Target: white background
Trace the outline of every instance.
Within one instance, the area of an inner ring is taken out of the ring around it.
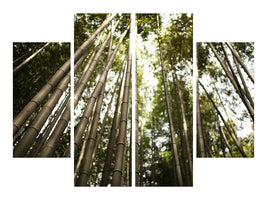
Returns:
[[[165,0],[160,2],[143,0],[127,1],[106,0],[92,1],[88,0],[62,1],[51,0],[43,1],[14,1],[10,0],[0,2],[1,39],[0,46],[1,65],[0,78],[1,95],[0,100],[0,120],[1,124],[0,145],[1,160],[0,181],[0,199],[77,199],[81,198],[90,199],[96,198],[101,199],[164,199],[168,198],[181,199],[266,199],[266,183],[267,177],[266,168],[267,154],[266,146],[267,138],[266,125],[267,121],[266,116],[267,109],[266,104],[266,75],[267,40],[266,21],[267,17],[265,1],[239,1],[235,0],[213,1],[192,1]],[[226,41],[255,42],[255,158],[210,159],[196,159],[196,152],[194,149],[194,186],[190,188],[167,187],[157,188],[81,188],[73,187],[73,159],[56,159],[42,158],[12,159],[12,42],[73,42],[73,13],[80,13],[117,12],[121,13],[138,12],[147,13],[151,12],[168,13],[194,13],[194,42],[218,41],[222,42]]]

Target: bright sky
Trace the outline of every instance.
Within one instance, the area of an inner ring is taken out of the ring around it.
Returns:
[[[144,73],[144,77],[142,81],[145,86],[147,89],[146,93],[150,94],[147,96],[153,97],[153,89],[154,91],[158,83],[158,79],[154,77],[153,72],[154,72],[152,64],[156,61],[157,43],[154,41],[156,37],[156,35],[152,33],[148,35],[148,37],[147,41],[142,41],[142,39],[140,35],[138,35],[137,42],[137,56],[138,60],[137,62],[137,66],[142,69]],[[169,14],[161,14],[162,18],[162,31],[164,32],[167,27],[169,23]],[[151,99],[151,101],[146,102],[146,109],[145,107],[146,112],[148,112],[152,111],[152,104],[153,99]],[[144,90],[139,90],[139,95],[143,97]],[[140,52],[145,52],[147,49],[147,54],[145,55]]]

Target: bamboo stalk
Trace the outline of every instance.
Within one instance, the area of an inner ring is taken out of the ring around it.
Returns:
[[[75,150],[77,150],[78,145],[79,146],[82,135],[88,121],[88,116],[89,116],[92,109],[93,104],[96,102],[96,99],[101,90],[101,89],[104,84],[109,70],[112,64],[119,47],[128,30],[129,29],[127,29],[122,36],[110,58],[107,65],[106,65],[105,69],[101,75],[101,76],[88,102],[85,110],[75,131],[75,139],[74,137],[75,143],[74,141],[75,146]]]
[[[91,35],[89,39],[88,39],[75,51],[74,56],[74,62],[76,63],[82,55],[87,55],[95,39],[99,33],[103,31],[103,30],[116,15],[117,14],[112,14],[110,15],[109,15],[97,30]]]
[[[213,105],[217,112],[221,118],[221,119],[223,122],[229,133],[233,139],[240,152],[243,157],[247,157],[247,156],[244,151],[237,137],[234,135],[225,121],[221,113],[210,96],[206,90],[205,88],[199,80],[199,83],[205,92],[207,96]]]
[[[92,125],[88,139],[86,143],[85,152],[82,160],[80,169],[79,173],[79,177],[76,184],[78,186],[86,186],[88,179],[90,175],[90,166],[93,159],[92,156],[95,145],[96,137],[98,122],[100,117],[100,113],[103,101],[105,89],[106,82],[102,88],[100,93],[96,104],[96,108],[93,119]]]
[[[213,43],[208,43],[208,44],[214,53],[217,59],[220,63],[224,70],[226,74],[230,80],[236,91],[239,96],[246,107],[253,121],[254,121],[254,110],[248,102],[246,98],[244,98],[243,94],[246,92],[240,90],[244,90],[237,86],[239,85],[236,82],[236,81],[231,73],[227,68],[227,67],[221,58],[218,54],[216,50],[212,44]]]
[[[49,42],[47,43],[33,54],[24,61],[19,65],[13,69],[13,74],[14,74],[21,70],[21,68],[31,60],[39,53],[46,47],[50,44]]]
[[[74,185],[76,185],[78,177],[79,170],[82,162],[82,160],[84,156],[86,147],[92,125],[93,120],[93,116],[95,112],[96,106],[94,106],[93,112],[91,114],[90,120],[88,124],[88,126],[84,139],[82,147],[80,153],[77,164],[76,165],[74,175]],[[75,156],[77,155],[75,154],[74,154]]]
[[[122,80],[121,79],[120,88],[118,94],[116,106],[114,113],[113,122],[112,120],[112,125],[110,133],[108,146],[107,148],[105,161],[102,174],[102,179],[100,185],[103,186],[107,186],[108,184],[109,175],[111,170],[110,168],[111,168],[112,157],[115,144],[116,141],[117,129],[119,125],[119,121],[121,112],[121,104],[123,96],[123,90],[125,82],[125,76],[127,68],[128,67],[125,67]]]
[[[40,131],[48,118],[52,112],[55,106],[63,93],[66,89],[70,81],[70,71],[61,81],[55,89],[55,90],[49,99],[45,104],[40,112],[28,128],[22,139],[19,142],[14,148],[13,155],[15,157],[21,157],[26,156],[27,152],[34,142]]]
[[[197,90],[196,92],[197,96],[196,100],[197,112],[197,130],[198,146],[200,153],[200,157],[206,157],[206,153],[204,145],[204,141],[202,127],[201,113],[200,108],[199,90],[199,85],[198,87],[199,79],[198,74],[200,73],[197,73],[196,82],[196,90]]]
[[[42,87],[42,88],[31,100],[22,110],[13,120],[13,135],[15,135],[29,117],[37,108],[40,104],[46,97],[50,91],[51,91],[70,69],[70,59],[64,63],[61,68],[60,67],[57,71],[50,79],[47,83],[47,84]]]
[[[45,129],[42,134],[39,141],[35,144],[33,149],[31,151],[29,156],[32,157],[36,157],[43,145],[47,139],[51,131],[55,125],[56,123],[63,111],[66,107],[66,106],[69,101],[70,95],[68,95],[62,103],[54,115],[52,120],[50,121]]]
[[[24,54],[18,58],[14,60],[13,59],[13,64],[25,57],[25,56],[29,54],[29,52],[28,52]]]
[[[121,107],[121,116],[117,146],[115,160],[114,169],[112,179],[112,186],[120,186],[121,184],[121,179],[123,168],[123,159],[125,155],[124,154],[124,148],[126,148],[125,144],[127,128],[128,115],[128,111],[129,93],[130,89],[131,69],[132,56],[131,51],[131,37],[133,29],[133,27],[131,27],[129,39],[129,46],[127,60],[127,71],[125,81],[123,99]]]
[[[183,182],[182,177],[180,164],[178,155],[178,151],[176,143],[175,135],[174,134],[174,130],[171,112],[167,88],[167,81],[165,76],[165,72],[163,60],[162,50],[161,43],[160,39],[158,39],[160,55],[160,59],[161,63],[162,73],[164,85],[165,99],[167,112],[168,114],[169,123],[171,138],[171,144],[173,156],[175,164],[175,167],[176,175],[178,179],[178,184],[179,186],[183,186]],[[158,32],[158,38],[159,36],[159,17],[157,14]]]
[[[230,50],[231,50],[235,57],[242,67],[247,74],[249,78],[250,78],[253,83],[254,83],[254,77],[251,72],[250,72],[246,66],[243,62],[238,54],[238,52],[232,47],[231,43],[228,42],[226,43]]]
[[[245,94],[249,101],[252,107],[254,108],[254,102],[251,96],[246,83],[240,69],[238,65],[239,65],[235,57],[233,55],[233,59],[237,69],[239,75],[245,90]]]

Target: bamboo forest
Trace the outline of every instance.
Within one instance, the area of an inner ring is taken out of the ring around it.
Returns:
[[[254,43],[236,43],[225,42],[221,43],[197,43],[197,66],[198,70],[197,83],[197,109],[197,157],[254,157],[254,70],[253,66],[254,60]]]
[[[192,62],[192,16],[187,14],[162,16],[158,14],[138,14],[134,15],[126,14],[76,14],[74,26],[75,34],[74,38],[75,44],[74,62],[75,80],[74,105],[75,109],[74,140],[74,185],[79,186],[132,186],[132,160],[135,159],[135,178],[137,186],[166,186],[171,185],[188,186],[192,185]],[[131,87],[132,79],[132,56],[136,57],[135,63],[136,83],[134,88]],[[135,132],[135,158],[132,158],[132,131],[133,127]],[[135,127],[131,120],[132,108],[135,109]],[[134,108],[131,101],[133,90],[136,91]],[[136,45],[136,51],[132,52],[132,45]]]
[[[196,146],[197,157],[254,157],[254,43],[227,42],[221,43],[196,43],[196,70],[193,72],[193,14],[84,14],[76,13],[74,17],[74,32],[73,67],[71,71],[70,50],[70,43],[57,43],[53,42],[41,43],[13,43],[13,157],[74,157],[74,186],[133,186],[139,187],[152,186],[193,186],[193,108],[196,108]],[[196,79],[196,106],[193,106],[193,73]],[[71,146],[71,129],[73,141]]]
[[[14,148],[13,157],[70,157],[70,149],[67,148],[70,141],[70,128],[66,122],[65,128],[58,131],[62,116],[70,97],[70,43],[13,43],[13,144]]]
[[[137,84],[138,91],[136,96],[137,98],[138,113],[137,120],[139,125],[136,129],[138,156],[136,159],[136,184],[139,186],[192,186],[193,182],[193,148],[192,144],[193,140],[193,88],[192,84],[193,56],[193,18],[191,14],[153,15],[141,14],[137,16],[138,39],[137,48]]]
[[[113,200],[113,199],[160,200],[171,198],[186,200],[232,200],[251,200],[260,194],[264,199],[267,175],[267,167],[265,123],[267,108],[265,93],[267,68],[266,63],[267,31],[265,27],[267,16],[266,7],[261,3],[241,0],[218,3],[210,0],[200,1],[95,1],[45,1],[40,4],[32,1],[3,1],[1,41],[2,54],[2,78],[1,118],[3,132],[1,142],[3,199],[11,196],[15,199],[39,200],[80,199],[85,198]]]

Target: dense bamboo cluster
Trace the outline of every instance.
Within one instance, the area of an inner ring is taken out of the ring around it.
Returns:
[[[156,34],[158,62],[156,64],[157,68],[157,77],[160,82],[157,87],[164,86],[157,91],[153,91],[156,104],[153,109],[160,109],[160,111],[154,110],[150,113],[147,113],[145,106],[148,99],[147,89],[142,80],[140,80],[142,84],[138,90],[143,92],[142,96],[135,94],[140,100],[141,104],[136,100],[139,106],[140,104],[139,116],[135,122],[140,124],[139,132],[139,136],[136,136],[137,150],[139,157],[136,167],[136,186],[146,186],[166,185],[187,186],[192,186],[193,182],[192,145],[192,132],[188,130],[188,113],[190,113],[185,106],[183,92],[185,89],[181,87],[181,78],[177,74],[178,67],[183,66],[182,58],[178,59],[176,58],[181,56],[180,52],[184,51],[181,48],[173,47],[168,36],[162,34],[159,15],[149,16],[146,19],[153,19],[155,23],[154,29]],[[164,156],[168,156],[167,167],[166,169],[162,169],[160,165],[164,165],[161,160],[167,158]],[[159,178],[161,171],[167,174],[172,174],[171,177],[163,177]],[[166,117],[161,116],[158,112],[162,112],[166,113]],[[178,41],[184,40],[179,36],[175,39]],[[163,126],[168,125],[168,130],[163,130]],[[158,149],[163,145],[166,145],[166,148],[162,148],[162,150]],[[160,144],[163,139],[169,142]],[[162,96],[163,98],[157,98],[158,95]],[[173,30],[178,31],[175,27]],[[171,76],[173,80],[169,80]],[[149,155],[145,154],[149,151]],[[145,15],[140,17],[146,17]],[[138,65],[137,67],[142,67]]]
[[[218,103],[213,95],[208,92],[206,86],[197,78],[197,113],[198,149],[200,157],[214,157],[214,149],[210,143],[210,139],[212,136],[207,131],[203,125],[203,120],[201,116],[201,110],[199,90],[198,88],[201,87],[209,101],[212,108],[212,112],[217,122],[217,126],[220,137],[221,149],[223,156],[225,157],[227,152],[230,157],[234,157],[238,156],[247,157],[236,131],[236,126],[233,121],[226,108],[225,103],[222,99],[221,95],[217,88],[214,78],[209,71],[210,82],[215,95],[218,96]],[[231,43],[221,43],[217,44],[216,49],[214,43],[207,43],[207,44],[222,68],[222,70],[229,81],[233,87],[236,93],[245,107],[250,117],[252,122],[254,122],[254,102],[251,93],[248,88],[247,83],[244,77],[247,76],[252,83],[248,83],[253,85],[254,81],[254,77],[251,71],[247,67],[242,60],[241,57]],[[233,148],[236,148],[240,155],[233,155]],[[230,60],[229,56],[232,56],[232,63]],[[219,53],[218,48],[221,48]],[[223,127],[220,125],[223,124]]]
[[[40,156],[40,151],[43,149],[48,138],[52,137],[51,131],[57,123],[57,120],[61,114],[62,115],[63,111],[66,107],[66,103],[69,101],[69,97],[70,69],[70,59],[64,63],[50,79],[41,89],[20,112],[13,120],[13,140],[14,146],[13,157],[36,157]],[[14,73],[18,73],[25,64],[31,60],[41,51],[50,44],[48,43],[29,57],[13,70]],[[53,153],[54,153],[59,143],[54,143],[52,147],[54,149]],[[62,103],[58,103],[61,97],[64,97]],[[65,155],[68,156],[67,154],[67,149],[65,149]],[[60,106],[56,108],[58,104]],[[53,154],[49,155],[53,157]],[[65,143],[65,148],[67,145]]]
[[[155,39],[155,47],[156,51],[155,60],[148,58],[152,55],[146,52],[146,45],[142,51],[138,44],[137,47],[142,52],[137,64],[138,76],[137,82],[141,85],[136,86],[136,105],[138,105],[136,120],[136,152],[138,155],[136,159],[136,186],[193,186],[193,167],[192,152],[193,148],[192,143],[193,133],[190,124],[192,124],[191,95],[190,90],[192,86],[190,82],[191,76],[190,72],[186,68],[192,66],[191,58],[192,44],[190,40],[192,35],[192,16],[188,15],[169,15],[170,18],[167,27],[163,26],[162,15],[156,14],[140,14],[137,19],[146,21],[149,25],[144,25],[150,27],[151,33]],[[151,72],[150,76],[154,76],[158,83],[151,90],[151,85],[147,79],[147,67]],[[139,24],[138,29],[138,33],[142,37],[146,37],[143,24]],[[148,59],[152,63],[139,62],[139,60]],[[188,45],[188,49],[184,48],[184,44]]]
[[[126,67],[124,61],[118,73],[115,85],[112,86],[111,98],[108,104],[104,117],[100,118],[104,108],[103,104],[105,96],[106,88],[109,83],[108,76],[112,68],[116,56],[121,46],[126,44],[125,39],[130,27],[130,24],[120,35],[119,40],[115,43],[113,36],[118,30],[117,28],[121,21],[123,14],[119,19],[113,14],[108,16],[95,32],[75,51],[75,62],[85,56],[89,60],[82,72],[75,85],[74,98],[74,107],[76,107],[81,99],[85,89],[92,80],[92,75],[97,68],[101,59],[106,59],[105,65],[86,103],[85,108],[77,122],[74,133],[74,145],[75,165],[74,182],[75,186],[84,186],[97,185],[106,186],[111,184],[113,186],[121,186],[130,185],[129,180],[129,167],[127,141],[127,128],[129,104],[129,100],[131,73],[131,45],[128,41],[128,54],[123,57],[127,58]],[[93,164],[97,154],[103,144],[103,134],[108,134],[108,143],[105,152],[104,161],[101,168],[98,166],[102,163]],[[112,125],[110,130],[105,130],[105,126],[108,119],[110,110],[114,109],[114,115],[112,121]],[[93,170],[98,170],[96,175],[101,174],[100,182],[91,181]],[[104,37],[104,41],[98,49],[94,42],[97,38]],[[108,46],[108,55],[105,58],[104,49]],[[113,101],[117,95],[116,106],[112,108]],[[95,50],[89,51],[94,44]],[[113,50],[114,43],[116,45]],[[110,178],[112,174],[112,180]]]

